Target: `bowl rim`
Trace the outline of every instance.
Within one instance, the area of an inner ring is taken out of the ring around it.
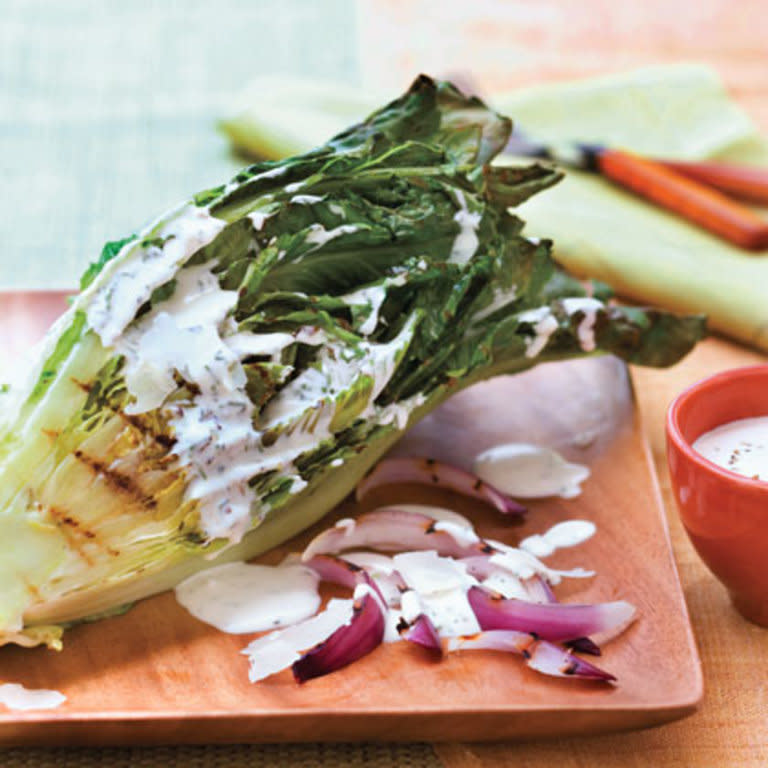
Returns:
[[[668,406],[666,418],[666,432],[669,439],[684,456],[705,471],[748,492],[768,494],[768,481],[754,479],[734,472],[720,466],[697,452],[683,436],[679,423],[679,413],[683,406],[702,392],[726,381],[736,379],[747,379],[757,376],[764,376],[768,379],[768,362],[724,370],[696,381],[678,394]]]

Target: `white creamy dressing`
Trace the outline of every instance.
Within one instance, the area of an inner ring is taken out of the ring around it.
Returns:
[[[370,307],[369,314],[359,328],[360,333],[367,336],[374,332],[378,323],[380,309],[387,295],[387,287],[402,285],[406,282],[406,273],[393,277],[384,279],[382,282],[356,290],[340,297],[342,301],[351,306],[357,306],[361,305]]]
[[[595,333],[595,325],[597,312],[605,308],[604,303],[591,297],[575,297],[562,299],[561,304],[566,314],[571,315],[581,312],[583,316],[577,328],[577,335],[580,346],[585,352],[591,352],[596,348]],[[527,322],[533,324],[534,337],[526,339],[526,357],[535,357],[543,351],[552,335],[558,329],[558,323],[550,308],[546,306],[542,306],[525,311],[519,314],[518,319],[522,322]]]
[[[293,334],[278,332],[259,334],[246,333],[234,334],[227,339],[227,346],[241,359],[250,356],[267,356],[273,359],[277,358],[284,349],[298,340]]]
[[[141,413],[160,407],[168,395],[175,391],[174,371],[181,373],[186,379],[200,384],[206,390],[214,386],[219,379],[236,377],[243,384],[244,372],[236,370],[237,360],[221,338],[224,320],[237,301],[237,292],[220,290],[217,278],[210,270],[213,263],[178,270],[176,289],[172,296],[134,323],[114,342],[115,350],[125,357],[125,376],[127,389],[137,399],[126,407],[126,413]],[[214,370],[211,366],[211,360],[219,363]],[[236,389],[236,382],[231,382],[230,389]]]
[[[456,588],[437,591],[420,596],[423,611],[431,621],[439,635],[449,637],[472,635],[482,630],[468,600],[466,588]]]
[[[550,584],[559,584],[563,577],[576,578],[586,578],[592,576],[594,572],[579,568],[564,570],[554,569],[547,566],[530,552],[520,548],[514,548],[497,541],[488,539],[488,542],[501,551],[488,558],[491,564],[507,571],[519,579],[524,581],[538,575],[544,577]]]
[[[717,427],[703,434],[695,440],[692,447],[705,458],[723,468],[735,473],[755,480],[768,481],[768,416],[762,416],[737,420]]]
[[[440,635],[451,636],[471,634],[481,631],[468,600],[467,595],[468,588],[479,583],[468,574],[463,564],[451,558],[438,556],[435,551],[428,550],[397,554],[392,559],[398,571],[408,587],[416,593],[422,610],[431,620]],[[409,617],[408,607],[401,608],[401,614],[411,622],[415,617]]]
[[[596,320],[597,312],[604,309],[605,305],[599,300],[589,297],[573,297],[563,299],[561,303],[565,311],[569,316],[579,312],[583,312],[583,318],[580,322],[577,328],[577,334],[581,348],[587,352],[593,351],[596,347],[594,328]]]
[[[260,173],[248,180],[249,181],[253,181],[258,179],[273,178],[277,178],[285,174],[288,170],[288,165],[281,165]]]
[[[557,320],[552,313],[550,308],[546,306],[542,306],[521,312],[517,317],[520,322],[532,323],[535,336],[525,338],[526,347],[526,357],[530,358],[538,356],[546,346],[551,336],[558,329],[558,324]]]
[[[309,205],[320,202],[324,199],[324,197],[310,194],[303,195],[296,195],[290,198],[290,203],[296,204]]]
[[[449,520],[440,520],[434,524],[433,529],[448,534],[459,546],[470,546],[479,542],[480,540],[474,530],[463,525]]]
[[[446,590],[452,590],[458,588],[467,588],[476,583],[475,579],[468,574],[464,565],[453,558],[438,555],[435,550],[419,550],[395,554],[392,558],[395,567],[407,585],[422,596]]]
[[[225,341],[230,350],[241,360],[250,356],[263,356],[268,357],[274,362],[279,361],[282,351],[293,343],[298,342],[313,346],[318,346],[326,342],[328,338],[322,329],[304,326],[294,333],[275,332],[259,334],[240,332],[227,337]],[[286,377],[292,368],[286,365]]]
[[[344,234],[350,234],[358,231],[359,227],[355,225],[347,224],[342,224],[327,231],[321,224],[311,224],[304,242],[320,247],[326,243]]]
[[[162,407],[174,431],[176,466],[186,469],[192,476],[185,492],[186,499],[200,500],[201,526],[209,537],[239,540],[250,526],[250,508],[254,497],[247,482],[255,473],[252,460],[261,452],[261,434],[251,426],[252,404],[245,391],[246,376],[238,355],[227,343],[233,336],[241,347],[243,338],[236,333],[236,325],[229,316],[237,301],[237,291],[222,291],[215,275],[210,271],[212,263],[178,270],[176,290],[169,299],[159,303],[114,342],[115,350],[126,357],[126,385],[137,401],[125,408],[127,412],[138,413]],[[189,403],[165,403],[167,396],[175,390],[174,370],[196,384],[200,391]]]
[[[483,586],[496,592],[507,598],[511,598],[525,600],[530,600],[530,597],[521,580],[509,571],[503,568],[495,568],[491,572],[482,582]]]
[[[214,217],[205,209],[187,203],[156,233],[152,234],[152,226],[142,233],[141,237],[153,236],[165,240],[162,246],[139,247],[139,241],[132,241],[124,246],[114,261],[115,266],[111,271],[109,263],[105,269],[104,285],[101,279],[93,282],[93,293],[86,291],[81,298],[88,296],[87,318],[89,326],[97,332],[105,346],[112,346],[126,327],[133,319],[137,311],[149,298],[153,290],[171,279],[179,268],[197,251],[208,244],[222,231],[226,222]],[[132,251],[130,258],[125,258],[124,253]]]
[[[380,424],[396,423],[401,429],[407,424],[411,411],[423,402],[423,395],[381,409],[372,403],[389,381],[399,359],[412,337],[417,319],[411,318],[397,337],[385,345],[363,342],[356,350],[349,350],[318,328],[305,328],[296,333],[239,334],[231,313],[237,302],[237,292],[221,290],[211,263],[183,268],[184,261],[218,234],[225,224],[203,210],[188,206],[157,235],[169,238],[162,249],[155,247],[137,251],[108,278],[94,296],[88,318],[94,330],[125,359],[126,387],[134,399],[125,412],[136,414],[160,408],[174,431],[176,464],[190,475],[184,500],[200,500],[200,526],[209,539],[226,538],[236,543],[251,526],[252,508],[257,499],[247,483],[254,476],[273,469],[291,481],[290,493],[299,493],[306,485],[292,461],[302,452],[333,436],[330,429],[338,397],[360,376],[369,376],[374,384],[358,417],[377,419]],[[301,374],[270,403],[257,426],[251,423],[255,409],[245,391],[247,379],[241,360],[251,355],[264,355],[276,362],[284,348],[295,342],[324,346],[320,362]],[[129,321],[155,288],[173,279],[177,282],[173,294],[136,321]],[[176,371],[201,390],[188,402],[175,402],[168,396],[176,391]],[[318,245],[356,227],[344,225],[328,231],[317,225],[307,240]],[[266,430],[275,430],[276,438],[268,447],[261,441]],[[264,222],[255,213],[250,215],[255,227]],[[119,301],[119,312],[111,313],[112,302]],[[252,510],[261,517],[267,508]]]
[[[536,575],[545,573],[547,569],[535,557],[524,551],[514,548],[505,546],[499,548],[503,551],[493,554],[489,559],[490,563],[510,573],[520,580],[524,580],[529,579]],[[500,542],[491,541],[490,543],[498,547]]]
[[[66,700],[66,696],[58,691],[46,689],[29,689],[20,684],[13,683],[0,684],[0,703],[11,710],[23,711],[53,709],[58,707]]]
[[[366,551],[350,551],[343,554],[342,559],[364,568],[374,577],[383,576],[389,576],[396,570],[395,565],[391,557],[379,553]]]
[[[506,306],[515,300],[516,296],[516,285],[506,289],[499,287],[494,287],[492,300],[488,305],[474,315],[473,323],[478,323],[498,310]]]
[[[370,309],[369,314],[359,328],[360,333],[367,336],[373,333],[378,323],[379,312],[387,294],[385,284],[379,284],[360,289],[354,292],[345,295],[340,298],[350,306],[367,305]]]
[[[414,622],[423,611],[423,607],[418,595],[414,590],[408,589],[402,593],[400,603],[400,614],[409,624]]]
[[[273,215],[273,212],[259,211],[254,211],[247,215],[247,217],[251,222],[255,231],[261,231],[267,219]]]
[[[198,573],[180,583],[175,589],[176,599],[192,616],[224,632],[238,634],[263,631],[295,624],[314,615],[321,605],[317,574],[300,564],[282,564],[278,566],[254,565],[236,562],[222,565]]]
[[[312,433],[306,432],[305,438],[316,444],[321,438],[330,436],[329,427],[335,411],[335,398],[349,388],[350,383],[357,378],[367,376],[372,382],[365,406],[359,414],[358,418],[378,417],[379,423],[385,423],[384,418],[385,409],[377,408],[373,403],[389,381],[401,356],[410,343],[416,326],[417,317],[411,316],[398,335],[388,343],[380,344],[363,341],[353,351],[330,338],[320,351],[316,362],[305,370],[281,390],[280,396],[268,404],[263,413],[263,427],[272,429],[296,420],[305,413],[314,425]]]
[[[569,520],[555,525],[543,534],[535,534],[524,539],[519,543],[518,547],[537,557],[545,557],[549,556],[559,549],[577,546],[591,538],[596,533],[596,525],[590,521],[582,520]]]
[[[282,165],[257,174],[241,181],[233,180],[228,183],[223,192],[224,196],[250,183],[258,180],[278,178],[286,174],[289,170],[289,165]]]
[[[579,495],[581,491],[580,485],[589,477],[590,471],[586,466],[568,462],[554,450],[543,446],[523,443],[509,443],[494,446],[484,451],[475,458],[473,469],[479,477],[509,495],[524,498],[536,498],[552,496],[571,498]]]
[[[395,424],[398,430],[404,430],[408,425],[411,414],[418,408],[426,402],[426,397],[420,392],[415,395],[402,401],[392,403],[382,408],[378,408],[378,420],[381,425]]]
[[[466,264],[476,251],[479,244],[477,232],[482,216],[480,212],[471,212],[468,207],[464,192],[456,187],[454,191],[458,209],[454,215],[453,220],[459,225],[459,232],[453,242],[448,262],[462,265]]]

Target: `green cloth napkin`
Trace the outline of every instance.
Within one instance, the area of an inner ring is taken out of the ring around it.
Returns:
[[[603,280],[624,297],[681,311],[707,313],[711,329],[768,351],[768,254],[747,253],[591,174],[569,171],[564,182],[532,199],[520,208],[529,235],[554,239],[555,257],[575,275]],[[546,84],[509,93],[486,94],[487,101],[537,141],[554,144],[571,141],[599,142],[649,155],[686,159],[712,158],[768,166],[768,141],[761,137],[745,113],[730,100],[716,73],[698,64],[682,64],[647,68],[623,74],[569,83]],[[352,91],[332,84],[264,79],[252,84],[245,106],[221,125],[241,151],[264,157],[278,157],[308,150],[393,96]]]

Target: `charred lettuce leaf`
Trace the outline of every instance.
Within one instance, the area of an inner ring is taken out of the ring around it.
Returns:
[[[507,142],[511,122],[452,86],[421,76],[404,95],[306,155],[251,165],[224,185],[200,193],[127,239],[110,245],[83,277],[82,291],[45,339],[34,367],[11,396],[0,447],[0,641],[58,646],[62,625],[117,610],[126,603],[167,588],[209,564],[257,555],[315,522],[349,492],[376,460],[414,423],[454,392],[488,376],[523,370],[543,361],[608,352],[642,365],[671,365],[689,350],[703,333],[703,319],[603,303],[555,266],[548,241],[530,241],[510,208],[557,182],[560,174],[548,167],[496,168],[489,163]]]

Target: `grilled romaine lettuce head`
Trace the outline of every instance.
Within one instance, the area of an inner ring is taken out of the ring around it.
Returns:
[[[58,646],[63,625],[117,611],[131,601],[171,587],[186,575],[209,564],[257,555],[313,523],[332,508],[408,427],[456,390],[496,374],[523,370],[543,361],[608,352],[639,364],[670,365],[687,352],[703,332],[702,319],[599,303],[556,267],[550,257],[550,243],[522,237],[523,222],[507,210],[558,180],[558,173],[546,167],[500,168],[488,164],[507,142],[511,123],[449,85],[421,76],[406,94],[307,155],[249,166],[226,185],[203,192],[134,235],[108,246],[83,277],[80,294],[44,340],[33,370],[8,397],[0,458],[0,641]]]

